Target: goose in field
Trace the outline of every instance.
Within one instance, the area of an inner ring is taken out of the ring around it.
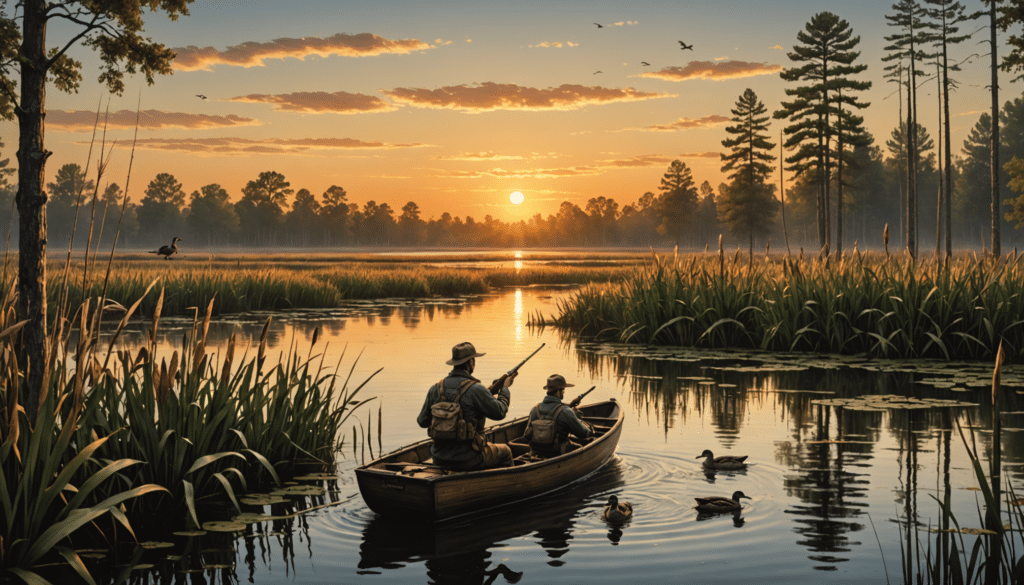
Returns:
[[[176,243],[179,241],[183,241],[179,237],[174,237],[170,246],[163,246],[157,250],[149,251],[149,253],[152,253],[165,256],[165,261],[169,259],[171,255],[175,254],[177,252],[177,248]]]
[[[752,499],[748,496],[745,496],[742,491],[735,491],[730,499],[722,496],[700,497],[694,499],[698,502],[696,509],[703,512],[733,512],[741,509],[741,505],[739,501],[741,498]]]
[[[706,449],[698,458],[706,458],[702,465],[707,469],[728,470],[745,469],[748,465],[744,462],[749,456],[732,456],[728,455],[715,457],[711,451]]]
[[[612,522],[622,522],[632,517],[633,510],[631,504],[627,502],[619,503],[616,495],[611,495],[609,500],[603,511],[603,519]]]

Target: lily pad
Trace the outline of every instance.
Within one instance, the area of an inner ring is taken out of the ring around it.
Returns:
[[[325,494],[326,490],[324,488],[317,486],[303,486],[297,485],[278,489],[270,492],[270,495],[275,496],[299,497],[308,496],[317,496]]]
[[[150,564],[139,564],[132,567],[132,571],[139,570],[146,570],[154,567],[156,565]]]
[[[225,521],[213,521],[209,522],[203,523],[203,529],[212,532],[233,532],[244,531],[248,525],[240,522]]]
[[[239,499],[240,503],[248,505],[255,505],[262,506],[282,503],[286,503],[288,500],[278,495],[266,494],[247,494],[247,495]]]
[[[246,524],[251,524],[271,520],[273,517],[269,515],[257,513],[243,513],[233,517],[231,521]]]
[[[146,542],[139,543],[139,546],[145,549],[149,550],[156,549],[173,547],[175,543],[168,542],[148,541]]]
[[[178,536],[192,537],[197,536],[202,536],[208,533],[203,530],[190,530],[188,531],[182,531],[174,532],[171,534]]]

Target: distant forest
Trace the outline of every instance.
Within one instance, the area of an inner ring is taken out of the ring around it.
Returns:
[[[332,186],[318,196],[303,187],[296,190],[282,174],[268,170],[247,183],[237,201],[217,184],[207,184],[187,194],[186,188],[169,173],[160,173],[149,182],[139,203],[128,201],[120,224],[119,248],[158,247],[177,235],[193,247],[425,247],[680,246],[681,250],[716,246],[719,233],[732,245],[748,246],[750,224],[732,219],[726,209],[745,205],[769,220],[755,235],[753,243],[762,250],[769,239],[774,250],[785,246],[777,181],[765,175],[764,182],[772,194],[768,205],[745,199],[733,183],[713,186],[706,180],[698,184],[685,162],[673,161],[660,181],[634,199],[625,193],[621,199],[592,197],[582,206],[565,200],[556,213],[507,223],[488,214],[481,218],[443,214],[425,219],[418,204],[411,200],[396,211],[387,202],[356,201],[341,186]],[[903,248],[906,212],[905,124],[900,124],[880,146],[869,141],[852,147],[843,171],[843,239],[848,250],[856,240],[861,249],[881,247],[883,225],[888,224],[893,248]],[[66,245],[75,225],[76,203],[81,199],[75,241],[78,249],[88,236],[90,218],[95,218],[93,239],[109,244],[118,225],[124,196],[121,186],[111,182],[97,190],[78,164],[65,164],[48,184],[48,238],[51,245]],[[952,162],[953,246],[981,249],[990,236],[989,136],[992,117],[982,113]],[[1005,102],[1000,117],[1004,245],[1015,246],[1023,243],[1024,212],[1024,98]],[[920,159],[917,182],[920,243],[923,252],[934,246],[940,178],[935,139],[919,125],[916,140]],[[815,173],[803,173],[785,192],[785,218],[790,244],[816,249],[816,203],[822,188]],[[15,188],[9,159],[0,160],[0,226],[11,225],[16,249],[17,221],[11,222]]]

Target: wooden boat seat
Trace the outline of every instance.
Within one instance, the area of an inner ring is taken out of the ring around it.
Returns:
[[[581,419],[596,425],[608,426],[609,427],[613,425],[618,419],[613,418],[597,417],[590,417],[586,416]]]

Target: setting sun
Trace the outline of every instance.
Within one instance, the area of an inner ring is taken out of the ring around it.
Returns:
[[[522,192],[517,191],[510,194],[509,198],[511,203],[517,205],[521,204],[525,198]]]

